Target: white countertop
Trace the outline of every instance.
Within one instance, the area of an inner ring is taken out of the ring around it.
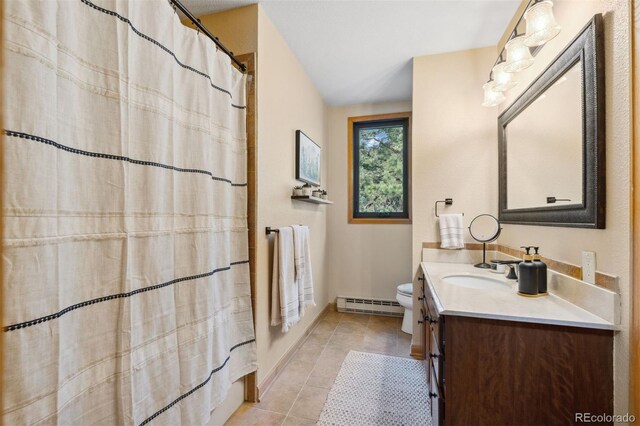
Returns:
[[[587,328],[617,330],[616,325],[551,293],[547,296],[533,298],[517,295],[517,283],[513,280],[506,279],[505,275],[491,272],[485,269],[475,268],[472,264],[424,262],[421,265],[426,277],[426,283],[434,296],[436,308],[440,314],[525,322],[581,327]],[[486,289],[467,288],[449,284],[441,279],[446,276],[451,274],[483,276],[506,283],[504,288]]]

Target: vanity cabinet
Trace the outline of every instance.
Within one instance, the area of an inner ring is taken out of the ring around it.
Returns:
[[[418,320],[423,326],[425,360],[433,425],[555,425],[576,423],[576,413],[613,414],[613,331],[606,330],[501,320],[446,314],[438,315],[433,293],[422,275],[421,316]]]
[[[421,314],[418,322],[423,325],[424,333],[424,346],[425,362],[430,401],[432,422],[432,426],[443,425],[445,412],[445,392],[444,359],[445,333],[444,316],[440,316],[435,306],[435,302],[423,275],[419,278],[422,283],[422,289],[420,299],[422,301]]]

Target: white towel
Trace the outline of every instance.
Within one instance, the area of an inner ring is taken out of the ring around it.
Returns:
[[[311,262],[309,236],[309,230],[307,226],[301,226],[293,225],[294,242],[294,253],[296,273],[296,280],[298,284],[299,310],[300,318],[305,314],[305,305],[310,305],[315,306],[313,287],[313,282]]]
[[[299,299],[298,284],[295,278],[293,230],[291,227],[278,228],[274,241],[273,271],[272,278],[271,317],[271,326],[282,324],[282,332],[287,332],[290,326],[298,322],[300,318],[299,311]]]
[[[458,213],[456,214],[440,214],[439,217],[440,232],[441,238],[441,248],[446,249],[460,249],[464,248],[463,233],[463,223],[464,219],[463,214]]]

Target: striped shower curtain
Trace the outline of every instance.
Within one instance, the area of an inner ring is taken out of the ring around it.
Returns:
[[[9,0],[4,2],[5,110],[3,145],[5,162],[4,285],[4,383],[3,420],[6,425],[37,424],[83,425],[100,424],[206,424],[214,407],[224,399],[232,382],[257,368],[248,271],[246,195],[245,79],[207,37],[183,26],[167,0]]]

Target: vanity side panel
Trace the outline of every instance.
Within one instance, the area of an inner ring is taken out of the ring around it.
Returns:
[[[593,414],[598,413],[620,414],[614,412],[613,353],[613,332],[602,331],[599,335],[592,332],[596,330],[587,330],[592,331],[576,341],[576,351],[577,357],[574,362],[575,368],[574,373],[581,387],[594,390],[588,393],[577,392],[580,397],[580,411],[588,412],[588,407],[602,406],[601,411],[589,411]],[[601,396],[607,396],[606,405],[600,400]],[[592,350],[595,346],[601,350]]]
[[[575,424],[575,413],[613,414],[613,332],[611,331],[451,316],[447,316],[447,348],[445,354],[446,400],[446,421],[448,425],[503,425]]]

